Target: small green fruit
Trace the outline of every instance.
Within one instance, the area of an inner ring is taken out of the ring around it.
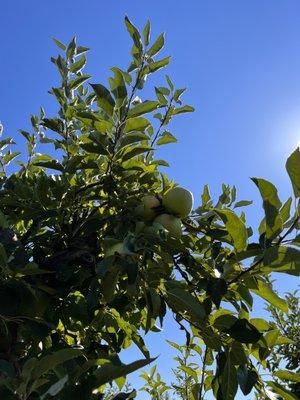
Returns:
[[[116,243],[107,248],[105,252],[105,256],[108,257],[114,255],[117,253],[121,255],[132,255],[136,254],[132,252],[124,245],[124,242],[120,242]]]
[[[172,215],[166,214],[162,214],[155,218],[154,223],[158,223],[161,224],[164,228],[168,230],[170,235],[176,238],[180,238],[182,234],[182,229],[181,220],[178,218]]]
[[[193,195],[191,192],[181,187],[175,187],[168,191],[161,201],[166,210],[179,217],[179,218],[183,218],[187,217],[190,213],[193,207],[193,201],[194,203]]]
[[[154,219],[157,214],[156,213],[155,208],[160,206],[160,201],[155,196],[151,195],[147,195],[142,198],[143,212],[142,212],[144,220],[150,221]]]

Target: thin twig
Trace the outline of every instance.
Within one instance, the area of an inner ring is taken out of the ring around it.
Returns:
[[[165,122],[172,105],[174,98],[173,96],[170,100],[170,102],[166,112],[163,119],[162,119],[159,127],[151,143],[150,147],[152,147],[156,141],[161,130]]]
[[[203,362],[202,373],[200,387],[199,400],[202,400],[202,395],[204,384],[205,372],[206,366],[206,362],[208,350],[207,345],[205,348],[204,358],[203,356]]]
[[[262,261],[263,263],[264,257],[263,257],[261,258],[251,266],[245,270],[243,271],[230,281],[229,280],[228,285],[230,285],[234,283],[240,279],[241,277],[255,269]]]

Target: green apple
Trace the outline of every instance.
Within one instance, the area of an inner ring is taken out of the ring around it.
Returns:
[[[105,252],[106,257],[108,257],[114,255],[117,253],[121,255],[126,254],[126,249],[124,248],[124,244],[123,242],[119,242],[112,245],[106,249],[106,254]]]
[[[166,230],[168,230],[170,235],[176,238],[180,238],[182,234],[182,229],[181,220],[178,218],[172,215],[168,214],[162,214],[155,218],[154,223],[158,223],[162,225]]]
[[[107,257],[114,255],[117,253],[121,255],[132,255],[136,253],[131,252],[124,244],[124,242],[118,242],[106,248],[105,255]]]
[[[152,195],[145,195],[142,199],[142,204],[136,207],[136,214],[140,216],[146,221],[150,221],[154,219],[155,218],[157,214],[155,208],[160,206],[160,202],[158,198]]]
[[[183,218],[187,217],[190,213],[193,207],[193,201],[194,203],[193,194],[189,191],[181,187],[174,187],[166,193],[162,200],[162,204],[166,210],[179,217],[179,218]]]

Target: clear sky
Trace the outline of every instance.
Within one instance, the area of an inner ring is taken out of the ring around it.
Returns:
[[[256,204],[248,209],[248,223],[256,226],[263,213],[257,210],[261,203],[250,176],[264,177],[277,185],[283,201],[291,194],[291,188],[284,166],[287,157],[300,140],[300,0],[189,0],[177,2],[169,0],[153,0],[149,2],[133,0],[122,1],[80,0],[2,0],[0,29],[1,49],[0,80],[1,84],[0,117],[7,135],[14,136],[19,144],[23,143],[17,132],[18,128],[29,129],[28,117],[32,113],[37,113],[41,104],[49,115],[55,114],[55,106],[47,91],[51,86],[56,86],[58,78],[54,67],[49,61],[50,55],[56,55],[57,50],[50,37],[54,36],[66,42],[75,34],[81,44],[91,47],[87,72],[94,76],[94,81],[105,83],[110,66],[126,67],[131,44],[123,23],[125,13],[140,28],[148,18],[152,21],[154,37],[164,30],[166,34],[166,49],[164,53],[172,55],[172,62],[168,72],[178,87],[187,86],[188,91],[184,99],[196,108],[196,113],[178,117],[172,125],[172,131],[179,139],[179,144],[167,146],[160,154],[171,163],[168,174],[182,185],[193,191],[197,200],[205,183],[209,184],[216,197],[222,182],[236,185],[240,199],[254,199]],[[296,280],[281,277],[278,287],[281,292],[296,287]],[[163,350],[161,365],[166,369],[170,362],[168,350]],[[156,338],[153,343],[161,350],[160,339]]]

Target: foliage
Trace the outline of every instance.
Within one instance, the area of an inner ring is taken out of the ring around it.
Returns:
[[[174,342],[169,341],[169,344],[173,347],[178,350],[178,355],[174,358],[177,364],[176,368],[173,369],[173,374],[176,381],[172,383],[172,387],[177,399],[186,399],[197,400],[202,397],[202,392],[204,397],[205,393],[209,388],[208,382],[212,380],[213,376],[213,372],[208,370],[208,365],[210,364],[209,355],[207,348],[203,349],[199,340],[196,340],[187,333],[187,340],[185,345],[180,345]],[[204,385],[204,378],[206,375],[206,385]],[[202,368],[199,368],[200,359]]]
[[[280,333],[284,338],[283,342],[272,349],[268,362],[268,368],[274,375],[277,378],[276,381],[280,380],[286,387],[286,383],[291,391],[296,397],[300,398],[300,385],[299,381],[300,375],[300,316],[298,291],[294,291],[286,294],[286,301],[289,306],[289,311],[285,313],[273,306],[269,305],[267,309],[270,313],[275,324],[279,329]],[[284,370],[280,369],[284,366]]]
[[[267,321],[250,317],[254,295],[258,295],[283,312],[288,310],[287,303],[274,292],[268,278],[273,271],[298,276],[300,263],[299,237],[294,234],[299,225],[299,207],[291,211],[291,197],[283,205],[272,183],[260,178],[252,178],[262,196],[265,219],[260,223],[258,239],[246,222],[245,213],[238,210],[250,202],[236,199],[236,189],[223,184],[220,198],[215,203],[211,198],[208,186],[204,187],[200,205],[186,218],[182,219],[183,235],[174,238],[162,224],[145,221],[138,209],[145,195],[155,196],[161,204],[153,210],[158,215],[166,212],[161,199],[175,185],[160,169],[168,163],[155,157],[156,147],[177,141],[167,126],[176,115],[193,111],[191,106],[183,104],[181,99],[184,89],[177,89],[167,75],[165,84],[155,87],[155,99],[144,99],[142,90],[148,77],[168,64],[169,57],[157,58],[164,45],[164,35],[160,36],[150,45],[150,22],[145,25],[142,35],[126,16],[125,23],[133,42],[130,63],[126,71],[113,66],[107,86],[97,83],[87,84],[91,77],[83,72],[88,48],[77,45],[75,37],[66,45],[54,39],[63,54],[51,59],[61,78],[61,84],[50,91],[59,108],[56,117],[46,116],[44,110],[31,117],[32,132],[20,131],[27,144],[28,156],[17,159],[17,167],[9,174],[6,167],[20,154],[4,148],[14,144],[11,138],[1,139],[0,240],[0,399],[33,400],[102,399],[107,385],[114,381],[121,392],[128,374],[151,363],[155,359],[145,345],[143,335],[149,332],[159,332],[167,311],[174,313],[179,329],[184,329],[207,350],[204,365],[210,364],[214,372],[204,367],[197,395],[203,397],[202,383],[219,400],[234,399],[239,386],[245,395],[253,391],[265,394],[265,384],[258,371],[259,365],[265,368],[272,348],[285,340],[279,330]],[[294,190],[295,202],[299,204],[300,152],[298,148],[287,161],[287,168]],[[138,346],[142,358],[126,365],[121,361],[122,351],[132,345]],[[296,398],[277,383],[272,390],[287,399]],[[135,392],[116,394],[115,399],[134,398]],[[111,247],[118,244],[119,250],[108,256]],[[51,145],[56,150],[55,158],[47,152]]]
[[[169,400],[170,398],[170,390],[171,388],[162,380],[161,375],[157,372],[156,371],[156,365],[155,365],[149,370],[151,371],[147,374],[144,370],[140,376],[140,377],[144,379],[145,383],[141,390],[149,394],[150,398],[153,400]]]

